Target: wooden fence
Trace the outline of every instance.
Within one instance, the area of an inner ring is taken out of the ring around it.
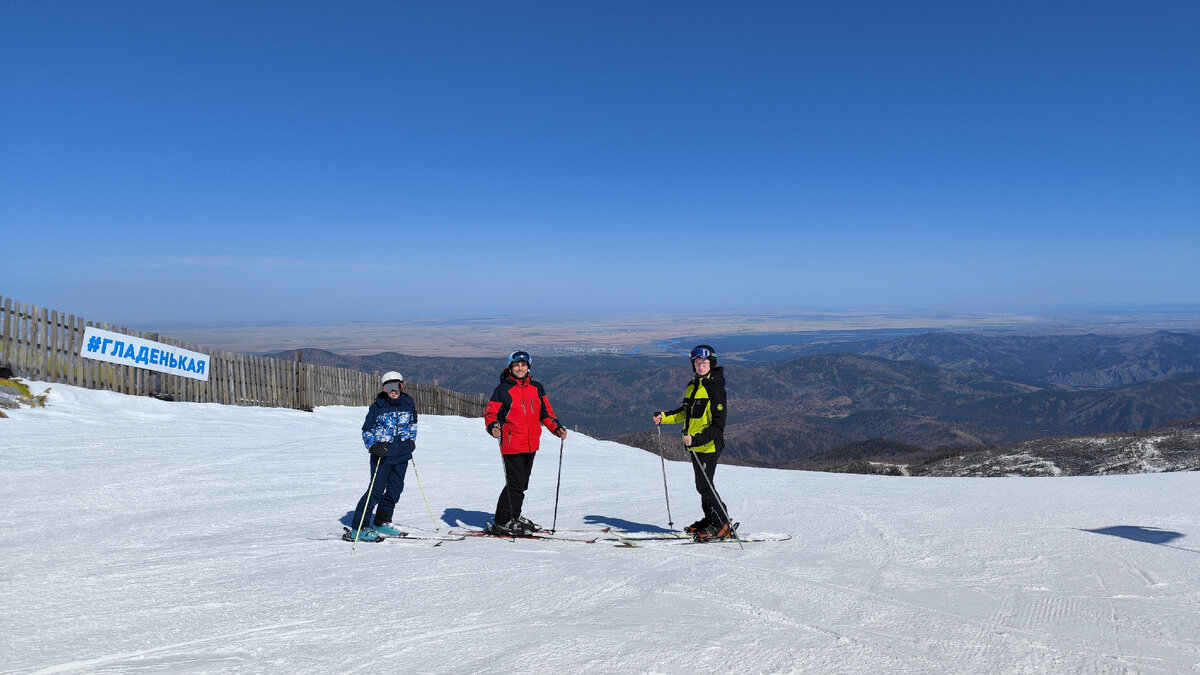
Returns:
[[[293,361],[229,352],[208,350],[150,333],[138,332],[104,323],[87,322],[75,316],[19,303],[0,295],[0,365],[10,366],[16,375],[26,379],[67,384],[134,395],[148,395],[170,400],[305,409],[329,405],[367,406],[381,389],[378,375],[341,368],[303,363],[297,358]],[[89,326],[210,355],[208,382],[166,373],[81,357],[85,327]],[[483,417],[486,397],[462,394],[431,384],[405,382],[405,391],[415,399],[419,413]]]

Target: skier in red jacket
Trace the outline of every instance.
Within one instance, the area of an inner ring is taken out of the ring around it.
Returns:
[[[536,451],[539,447],[542,425],[561,439],[565,439],[567,431],[555,417],[542,385],[530,378],[531,358],[526,351],[517,351],[510,355],[507,366],[501,374],[501,382],[495,389],[486,410],[484,419],[487,431],[499,440],[506,477],[506,484],[498,499],[494,518],[484,529],[490,534],[505,536],[527,536],[542,528],[520,514]]]

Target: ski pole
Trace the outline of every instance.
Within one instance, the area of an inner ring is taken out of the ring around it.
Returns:
[[[728,515],[723,502],[716,490],[703,465],[699,460],[696,452],[689,447],[685,445],[685,450],[690,453],[697,468],[704,477],[707,485],[716,500],[720,513],[724,518],[733,533],[733,538],[738,541],[740,548],[744,550],[744,547],[737,536],[736,531],[732,529],[732,522]]]
[[[673,521],[670,510],[669,501],[669,492],[667,486],[667,479],[665,469],[665,461],[661,431],[661,426],[656,423],[656,430],[658,438],[658,445],[663,476],[664,488],[664,492],[666,500],[666,507],[668,515],[669,527],[673,528]]]
[[[565,443],[565,437],[560,437],[560,459],[558,469],[558,479],[556,485],[556,491],[554,511],[554,518],[552,524],[551,533],[555,533],[556,529],[557,511],[559,499],[559,490],[561,483],[561,474],[563,454],[563,446]]]
[[[375,468],[373,472],[368,491],[365,499],[363,512],[355,532],[354,542],[352,546],[353,553],[356,547],[370,502],[373,491],[373,487],[379,468],[382,463],[382,459],[377,459]]]
[[[435,527],[435,531],[441,531],[432,512],[431,506],[423,488],[415,462],[415,458],[410,458],[410,462],[412,463],[414,474],[417,480],[419,488],[425,501],[431,520]]]

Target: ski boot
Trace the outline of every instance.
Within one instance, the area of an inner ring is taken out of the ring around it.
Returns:
[[[377,524],[372,528],[380,535],[386,537],[402,537],[407,536],[407,533],[400,530],[394,526],[389,522]]]
[[[489,535],[505,537],[527,537],[532,535],[533,531],[515,519],[511,519],[505,525],[500,525],[492,521],[484,528],[484,532]]]
[[[379,542],[383,540],[383,537],[371,527],[365,527],[360,530],[347,529],[342,538],[347,541],[372,542]]]
[[[518,519],[512,519],[505,524],[504,528],[511,533],[511,536],[527,537],[533,535],[534,530],[526,525]]]
[[[539,525],[522,516],[519,516],[514,520],[531,533],[541,531],[543,528]]]
[[[693,535],[700,531],[705,529],[711,525],[711,520],[709,516],[706,516],[684,528],[684,531]]]
[[[719,541],[729,539],[736,538],[736,525],[731,525],[727,523],[719,523],[710,525],[698,531],[694,535],[694,541],[702,542],[707,541]]]
[[[498,524],[494,521],[489,521],[486,525],[483,530],[484,533],[492,536],[505,537],[509,537],[518,536],[507,526]]]

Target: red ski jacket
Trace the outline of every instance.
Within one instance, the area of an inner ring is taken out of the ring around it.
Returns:
[[[501,429],[500,441],[501,453],[506,454],[536,452],[539,448],[542,424],[553,433],[557,432],[561,425],[555,417],[542,385],[528,377],[518,380],[506,374],[494,391],[485,412],[485,424],[489,434],[496,425]]]

